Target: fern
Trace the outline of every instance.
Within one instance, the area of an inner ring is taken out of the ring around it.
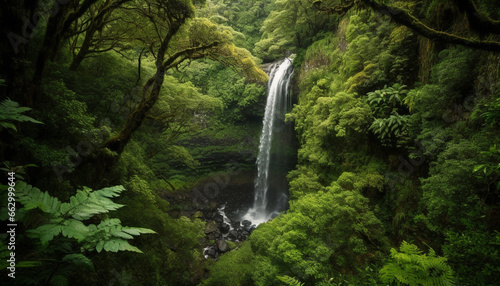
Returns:
[[[9,99],[5,99],[0,105],[0,128],[9,128],[17,131],[17,129],[13,123],[6,121],[26,122],[30,122],[34,123],[43,124],[43,123],[32,118],[28,116],[21,114],[32,109],[31,108],[25,107],[20,107],[19,103],[13,101]]]
[[[286,285],[291,286],[302,286],[305,284],[296,279],[296,278],[285,275],[283,276],[278,276],[276,277]]]
[[[73,253],[65,256],[62,260],[64,262],[75,265],[75,266],[80,268],[84,268],[88,270],[94,270],[94,266],[92,262],[89,258],[84,255],[80,253]]]
[[[47,213],[54,214],[60,209],[61,203],[58,199],[49,195],[48,192],[42,192],[37,188],[27,184],[23,181],[19,181],[16,185],[16,190],[17,200],[23,205],[26,210],[30,210],[36,208],[38,208]]]
[[[395,283],[403,285],[441,286],[454,285],[454,279],[451,267],[446,264],[446,258],[437,256],[432,248],[427,255],[421,252],[416,245],[410,244],[403,242],[400,248],[401,253],[394,249],[391,249],[391,255],[392,261],[386,264],[380,271],[380,277],[382,282],[390,284]]]
[[[124,190],[123,186],[116,186],[95,191],[93,191],[85,186],[83,190],[78,190],[75,196],[70,197],[70,203],[63,203],[60,208],[59,213],[61,216],[68,217],[70,216],[79,220],[85,220],[97,214],[107,213],[112,210],[116,210],[124,206],[123,205],[114,203],[110,198],[119,196],[120,193]]]
[[[95,250],[100,253],[102,250],[114,252],[123,251],[130,251],[142,253],[139,249],[129,244],[125,239],[132,239],[134,235],[147,234],[147,233],[151,234],[156,233],[150,229],[142,228],[123,227],[119,219],[107,219],[102,221],[99,225],[89,225],[90,232],[81,248],[88,250]]]
[[[42,192],[37,188],[20,181],[17,185],[17,191],[18,201],[22,203],[24,208],[28,210],[38,208],[45,212],[49,217],[48,222],[35,229],[27,231],[30,237],[39,239],[42,245],[46,245],[56,237],[60,235],[64,237],[74,239],[81,244],[83,250],[102,252],[102,250],[114,252],[121,251],[126,251],[141,252],[138,248],[129,244],[127,240],[131,239],[135,236],[142,234],[149,234],[156,233],[152,230],[143,228],[123,227],[119,219],[106,219],[97,225],[92,224],[86,225],[82,222],[98,214],[101,214],[124,207],[120,204],[114,203],[111,199],[119,196],[124,189],[122,186],[116,186],[93,191],[92,189],[85,187],[69,199],[69,203],[62,203],[56,198],[51,196],[46,192]]]

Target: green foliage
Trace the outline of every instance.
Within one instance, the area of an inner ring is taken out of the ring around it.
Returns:
[[[129,267],[130,273],[134,278],[143,281],[152,281],[152,283],[166,283],[176,285],[196,284],[204,270],[206,261],[202,254],[205,223],[199,219],[191,220],[185,217],[174,218],[167,214],[173,210],[170,204],[158,194],[161,189],[156,189],[154,183],[142,175],[137,178],[132,178],[127,185],[127,191],[120,198],[120,203],[128,206],[117,210],[116,217],[120,218],[122,224],[133,225],[138,225],[155,230],[158,235],[152,236],[139,236],[134,245],[143,251],[145,255],[136,255],[132,252],[125,251],[117,253],[112,262],[103,262],[99,265],[111,271],[115,266],[123,261],[130,261]]]
[[[255,270],[255,264],[258,263],[258,259],[253,255],[250,243],[244,243],[241,248],[232,251],[220,257],[220,258],[210,269],[211,276],[200,285],[222,285],[226,286],[235,285],[251,285],[251,278],[252,274]]]
[[[387,11],[372,11],[360,1],[342,18],[318,10],[310,0],[111,1],[72,1],[60,17],[77,10],[83,2],[93,4],[60,36],[45,29],[50,25],[39,25],[28,48],[6,62],[3,76],[13,68],[8,80],[0,79],[0,92],[34,99],[31,115],[45,124],[16,124],[36,121],[24,115],[28,109],[8,100],[1,103],[0,128],[12,136],[1,139],[0,154],[8,167],[34,162],[41,168],[21,173],[49,193],[19,182],[18,202],[25,206],[16,213],[28,231],[19,233],[19,255],[23,276],[16,283],[28,285],[99,284],[128,283],[114,276],[120,271],[133,276],[134,284],[161,285],[196,285],[211,271],[203,285],[366,285],[409,284],[444,285],[452,283],[446,263],[432,251],[425,255],[413,245],[403,244],[400,251],[392,250],[392,257],[377,278],[384,254],[388,254],[386,235],[393,241],[425,242],[444,252],[461,285],[498,285],[498,257],[499,143],[498,56],[427,40],[384,15]],[[186,190],[203,175],[220,173],[230,159],[237,158],[238,166],[252,168],[265,99],[265,76],[254,63],[261,62],[246,50],[253,50],[266,62],[296,51],[294,91],[298,96],[298,103],[286,119],[294,122],[300,145],[298,167],[288,175],[291,209],[269,222],[259,225],[248,240],[214,262],[203,259],[204,221],[179,215],[192,210]],[[156,72],[155,60],[160,58],[158,47],[166,38],[169,44],[164,53],[166,70],[158,100],[145,116],[111,172],[102,172],[117,161],[102,160],[96,152],[84,157],[81,165],[69,162],[83,142],[92,141],[93,152],[111,135],[117,133],[142,98],[140,86]],[[76,72],[67,70],[72,56],[80,49],[83,34],[69,35],[88,31],[88,17],[119,2],[116,18],[135,26],[132,30],[111,22],[93,40],[96,46],[112,46],[112,50],[96,52],[84,61]],[[423,22],[437,25],[445,32],[462,31],[464,36],[478,31],[464,29],[463,12],[448,10],[453,1],[386,1],[420,16],[429,15]],[[35,72],[36,54],[44,37],[61,36],[61,51],[49,58],[40,86],[21,86],[27,76],[40,76]],[[14,15],[29,15],[49,8],[46,3],[5,8]],[[53,163],[65,164],[74,174],[61,184],[53,180]],[[498,2],[482,0],[475,3],[494,20],[499,16]],[[108,182],[125,185],[127,192],[121,187],[98,189]],[[136,237],[132,246],[129,240],[153,229],[160,235]],[[180,201],[163,200],[164,194],[172,192]],[[98,42],[106,36],[114,35],[116,42]],[[0,257],[9,257],[4,245],[0,244]],[[352,1],[334,1],[322,4],[348,4]],[[400,173],[396,183],[390,181],[390,175]],[[95,191],[85,187],[74,191],[80,185],[92,185]],[[145,226],[141,228],[125,227],[121,224]],[[24,7],[34,7],[29,11],[16,11]],[[108,217],[115,210],[116,218]]]
[[[476,178],[473,173],[473,169],[478,163],[480,149],[479,148],[480,143],[465,139],[457,142],[451,142],[447,144],[446,150],[439,154],[437,161],[430,169],[428,178],[422,179],[423,200],[428,211],[427,217],[434,223],[443,224],[473,225],[478,216],[477,209],[480,199],[479,194],[476,190],[480,190],[481,181]]]
[[[77,267],[83,269],[90,270],[94,270],[94,266],[91,260],[82,254],[80,253],[75,253],[71,254],[67,254],[62,260],[62,262],[70,264],[72,264]]]
[[[44,91],[47,95],[47,99],[41,106],[47,110],[44,111],[53,111],[40,113],[39,117],[45,124],[45,128],[51,128],[49,133],[53,136],[59,136],[63,135],[72,137],[73,138],[82,138],[82,135],[93,129],[93,124],[95,120],[95,116],[90,115],[88,112],[88,108],[86,103],[78,100],[75,92],[67,88],[66,84],[61,79],[48,82],[44,86]]]
[[[218,0],[209,0],[204,7],[202,7],[197,11],[197,15],[208,18],[212,21],[220,24],[224,24],[231,27],[235,30],[241,32],[240,37],[236,41],[237,44],[250,50],[253,50],[255,43],[261,38],[260,29],[264,21],[269,14],[273,7],[273,1],[269,0],[245,1],[238,0],[229,2]]]
[[[405,112],[403,105],[407,92],[405,85],[395,84],[391,87],[384,86],[384,89],[367,93],[367,101],[374,113],[375,119],[368,130],[372,131],[381,140],[382,144],[389,146],[405,137],[407,133],[409,119],[409,115],[401,115],[400,112]]]
[[[10,267],[10,262],[8,262],[8,260],[11,256],[9,255],[13,252],[7,248],[9,247],[4,243],[5,239],[3,237],[0,241],[0,259],[2,259],[0,263],[0,267],[2,267],[2,269],[7,269],[5,268]],[[24,260],[22,261],[16,260],[16,268],[26,268],[35,267],[41,265],[41,261],[32,261]]]
[[[406,132],[408,124],[408,115],[401,115],[394,111],[388,118],[376,118],[370,127],[369,130],[373,132],[383,143],[385,139],[393,138],[397,138],[401,136]]]
[[[302,286],[305,284],[296,279],[296,278],[285,275],[283,276],[278,276],[277,278],[286,285],[291,286]]]
[[[500,97],[496,99],[495,99],[488,108],[488,112],[487,110],[482,116],[487,124],[498,125],[500,122]]]
[[[308,193],[315,193],[323,189],[322,185],[319,181],[319,176],[314,171],[310,169],[305,166],[299,166],[299,169],[293,170],[288,174],[287,179],[289,180],[291,197],[294,199],[301,197]]]
[[[17,181],[16,186],[17,201],[24,207],[17,209],[17,219],[24,222],[28,228],[25,235],[21,234],[16,238],[16,242],[20,242],[24,244],[25,251],[31,251],[32,261],[19,262],[18,267],[30,267],[19,276],[21,284],[33,284],[45,282],[55,285],[69,285],[78,271],[90,274],[94,273],[94,262],[89,258],[88,254],[94,251],[98,253],[104,250],[108,252],[128,251],[141,253],[143,251],[127,242],[136,235],[157,233],[150,229],[130,227],[124,227],[119,219],[106,218],[105,214],[110,211],[120,209],[123,205],[112,202],[125,189],[120,186],[111,187],[93,191],[85,187],[69,198],[69,202],[62,202],[58,199],[22,181]],[[30,239],[30,244],[26,243],[26,237]],[[97,225],[89,222],[100,221]]]
[[[457,277],[461,284],[484,285],[494,285],[498,283],[500,275],[500,259],[499,255],[500,247],[500,233],[497,231],[491,233],[476,227],[475,229],[462,232],[451,231],[446,234],[446,241],[443,247],[443,251],[448,259],[449,263],[453,268]]]
[[[82,222],[96,215],[106,213],[124,206],[115,203],[110,199],[118,196],[125,189],[121,186],[117,186],[93,191],[89,188],[85,188],[77,191],[76,195],[69,198],[70,203],[62,203],[56,198],[49,195],[48,192],[43,192],[36,188],[23,182],[18,182],[17,187],[17,191],[18,199],[23,205],[26,210],[37,208],[48,214],[49,221],[35,229],[29,231],[31,237],[38,238],[43,245],[47,244],[59,235],[69,238],[73,238],[82,244],[83,249],[91,251],[96,250],[99,252],[103,249],[107,251],[117,252],[118,251],[128,251],[141,252],[139,249],[129,244],[126,240],[134,238],[131,235],[138,235],[146,233],[156,233],[150,229],[122,227],[119,219],[106,219],[102,221],[97,226],[93,224],[86,225]]]
[[[289,211],[285,214],[257,228],[252,234],[250,239],[252,247],[257,255],[271,257],[270,264],[277,268],[278,273],[291,274],[298,279],[307,283],[326,280],[337,272],[354,271],[356,265],[362,264],[377,255],[378,248],[383,248],[386,242],[382,232],[380,222],[369,209],[366,199],[359,192],[345,190],[334,184],[325,191],[307,194],[292,202]],[[276,277],[268,277],[265,283],[270,283]],[[342,224],[334,223],[343,220]]]
[[[32,109],[28,107],[21,107],[18,103],[13,101],[9,99],[6,99],[0,103],[0,128],[9,128],[17,131],[16,127],[13,123],[8,121],[21,122],[29,122],[33,123],[44,124],[43,123],[32,118],[28,116],[21,114]]]
[[[401,109],[406,96],[408,91],[406,90],[407,86],[398,84],[395,84],[391,87],[384,86],[383,90],[375,90],[377,91],[367,93],[367,101],[374,113],[375,117],[386,117],[395,111]]]
[[[264,22],[261,29],[262,35],[261,40],[255,44],[255,51],[257,55],[268,61],[284,56],[286,52],[292,50],[296,47],[303,47],[310,43],[311,38],[322,30],[327,31],[332,25],[335,18],[323,13],[316,13],[314,8],[312,2],[305,0],[294,1],[290,0],[279,0],[274,2],[274,8]]]
[[[497,162],[500,162],[500,146],[495,145],[491,146],[488,151],[481,151],[481,156],[486,157],[486,159],[493,162],[489,164],[482,164],[474,166],[473,171],[475,173],[479,176],[495,181],[497,180],[498,176],[500,176],[500,163],[497,164]]]
[[[223,122],[244,122],[263,115],[262,105],[265,105],[265,98],[266,90],[263,84],[249,82],[234,70],[225,68],[222,64],[214,62],[210,60],[204,60],[192,64],[183,71],[179,76],[186,76],[204,93],[221,101],[222,107],[216,114]]]
[[[144,228],[140,228],[122,227],[119,219],[106,219],[96,226],[92,224],[89,227],[89,231],[88,238],[85,238],[83,248],[91,251],[95,249],[99,254],[102,250],[114,252],[123,251],[130,251],[144,253],[136,247],[129,244],[126,240],[131,239],[135,236],[142,234],[151,234],[157,232]]]
[[[396,249],[391,249],[391,262],[388,262],[380,271],[380,277],[383,283],[397,283],[397,285],[426,285],[430,286],[447,285],[454,285],[454,281],[453,272],[450,266],[446,264],[447,259],[443,257],[438,257],[435,253],[433,249],[430,249],[428,254],[423,254],[416,245],[410,244],[404,241],[401,245],[399,253]]]

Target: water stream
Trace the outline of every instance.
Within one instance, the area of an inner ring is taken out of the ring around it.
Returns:
[[[292,61],[287,58],[282,61],[273,65],[269,76],[270,80],[268,86],[268,94],[263,123],[263,127],[260,139],[259,150],[257,158],[257,175],[254,182],[254,200],[253,205],[243,217],[242,220],[248,220],[257,225],[270,219],[276,216],[288,207],[288,185],[286,179],[286,175],[289,170],[290,160],[290,156],[291,140],[293,132],[291,124],[284,121],[285,114],[291,111],[292,101],[290,91],[290,83],[293,72]]]

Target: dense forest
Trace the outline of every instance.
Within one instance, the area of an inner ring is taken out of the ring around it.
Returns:
[[[17,1],[1,0],[0,17],[0,128],[1,210],[2,230],[0,244],[2,285],[500,285],[500,3],[496,0],[76,0]],[[290,87],[294,108],[284,116],[294,128],[294,143],[285,150],[295,162],[286,178],[289,193],[287,210],[266,222],[250,227],[250,223],[229,239],[219,208],[237,208],[226,201],[251,200],[271,67],[287,58],[294,61]]]

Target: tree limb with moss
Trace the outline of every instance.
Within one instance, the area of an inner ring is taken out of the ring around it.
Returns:
[[[410,28],[420,35],[430,39],[463,46],[471,48],[496,52],[500,51],[500,42],[496,41],[479,39],[468,37],[464,37],[451,33],[438,30],[426,24],[414,15],[408,10],[391,5],[385,4],[380,1],[374,0],[353,0],[347,1],[347,4],[326,4],[319,0],[313,2],[316,8],[327,13],[344,15],[348,11],[353,8],[365,5],[371,8],[375,11],[390,16],[396,22]],[[490,34],[499,34],[500,30],[500,21],[489,18],[480,11],[473,0],[455,0],[456,5],[464,10],[468,17],[470,28],[481,28],[483,33]]]

